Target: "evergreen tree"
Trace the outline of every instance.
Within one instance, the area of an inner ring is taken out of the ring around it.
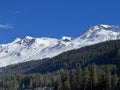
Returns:
[[[26,88],[25,87],[24,83],[22,83],[22,89]]]
[[[82,75],[82,69],[80,68],[79,67],[76,71],[76,76],[77,84],[76,82],[77,86],[77,90],[79,90],[81,87]]]
[[[57,79],[57,90],[63,90],[63,85],[61,79],[61,75],[59,75]]]
[[[108,69],[106,72],[106,88],[107,90],[111,90],[111,73]]]
[[[83,90],[87,90],[88,87],[90,82],[90,73],[87,67],[86,67],[84,71],[83,72],[83,78],[82,82],[83,86],[82,84],[83,87]]]
[[[71,90],[70,82],[68,78],[64,83],[63,86],[63,90]]]
[[[98,80],[97,71],[97,66],[94,64],[92,64],[91,67],[91,85],[92,89],[97,89]]]
[[[112,86],[112,90],[116,90],[117,88],[118,78],[116,74],[112,76],[112,82],[111,80]]]
[[[75,72],[74,71],[70,73],[70,82],[71,90],[78,90],[77,87],[78,84],[77,81]]]

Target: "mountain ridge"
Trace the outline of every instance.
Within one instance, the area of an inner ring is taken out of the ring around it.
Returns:
[[[95,64],[99,66],[100,65],[117,65],[117,58],[118,52],[120,49],[120,40],[113,40],[109,41],[103,42],[97,44],[83,47],[79,49],[72,50],[59,54],[59,55],[52,58],[48,58],[41,60],[33,60],[12,65],[7,65],[9,66],[0,68],[0,77],[5,77],[5,76],[9,77],[10,75],[19,74],[23,74],[40,73],[47,73],[61,71],[65,69],[72,70],[72,69],[76,69],[80,67],[82,67],[80,68],[86,67],[91,64]]]
[[[71,50],[76,49],[90,45],[95,44],[101,42],[112,40],[115,40],[120,39],[120,26],[109,25],[105,25],[101,24],[99,25],[97,25],[90,28],[83,34],[78,37],[74,38],[65,36],[62,37],[62,39],[50,38],[45,37],[39,38],[35,38],[28,36],[27,36],[24,38],[23,39],[17,38],[12,42],[7,44],[4,44],[0,45],[0,67],[1,67],[17,63],[24,62],[32,60],[36,60],[46,58],[51,58],[60,54],[61,53]]]

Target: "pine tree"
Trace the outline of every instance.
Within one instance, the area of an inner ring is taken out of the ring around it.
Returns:
[[[113,76],[112,77],[112,82],[111,80],[112,86],[112,90],[116,90],[118,81],[118,78],[116,74]]]
[[[30,82],[29,86],[32,90],[33,86],[33,80],[31,78],[30,80],[29,84]]]
[[[71,90],[70,82],[68,78],[64,83],[63,86],[63,90]]]
[[[97,89],[98,80],[97,71],[97,66],[94,64],[92,64],[91,67],[91,87],[95,89]]]
[[[26,88],[25,87],[24,83],[22,83],[22,89]]]
[[[79,90],[81,87],[82,75],[82,69],[80,68],[79,67],[76,71],[76,75],[77,85],[77,89]]]
[[[106,73],[106,86],[107,90],[111,90],[111,73],[108,69]]]
[[[57,90],[63,90],[63,85],[61,79],[61,75],[59,75],[57,79]]]
[[[83,86],[83,90],[86,90],[87,89],[90,82],[90,73],[87,67],[86,67],[83,73],[83,78],[82,82]]]
[[[71,90],[77,90],[77,85],[78,85],[75,72],[71,72],[70,75],[71,75],[70,80],[70,82]]]

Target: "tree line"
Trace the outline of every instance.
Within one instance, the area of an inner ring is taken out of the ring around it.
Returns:
[[[39,87],[45,87],[45,86],[49,87],[53,87],[57,90],[120,90],[120,41],[118,40],[114,40],[116,41],[111,41],[89,46],[79,49],[66,52],[59,55],[55,57],[54,58],[28,62],[10,66],[3,68],[1,68],[0,77],[1,77],[0,84],[0,90],[16,90],[33,89]]]
[[[4,79],[1,81],[0,82],[0,90],[16,90],[33,89],[39,87],[54,87],[55,89],[56,90],[119,90],[120,88],[119,75],[117,75],[117,69],[115,65],[103,65],[99,66],[95,64],[91,64],[87,66],[88,67],[74,69],[72,70],[67,70],[59,71],[54,73],[40,74],[23,74],[15,75],[11,77]]]

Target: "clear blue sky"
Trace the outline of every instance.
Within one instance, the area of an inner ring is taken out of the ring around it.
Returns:
[[[105,24],[120,25],[120,0],[1,0],[0,3],[0,43],[6,43],[10,42],[16,38],[17,37],[23,38],[24,37],[28,35],[34,37],[45,37],[60,38],[64,35],[74,37],[76,37],[82,33],[91,26],[99,24]]]

